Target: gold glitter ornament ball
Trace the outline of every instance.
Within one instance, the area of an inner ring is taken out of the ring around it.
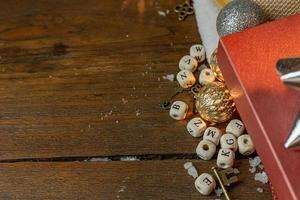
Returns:
[[[218,64],[217,59],[217,49],[215,49],[210,58],[210,67],[214,73],[215,76],[219,81],[224,82],[224,78]]]
[[[229,91],[223,83],[219,82],[215,82],[206,85],[202,87],[199,93],[196,97],[196,107],[200,115],[203,119],[212,123],[219,123],[224,122],[230,119],[235,111],[236,110],[235,105]]]

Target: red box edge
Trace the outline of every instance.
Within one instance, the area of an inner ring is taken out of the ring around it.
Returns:
[[[243,108],[244,112],[240,113],[241,118],[245,124],[247,130],[253,139],[257,151],[262,160],[271,183],[274,188],[276,193],[276,197],[280,199],[298,199],[295,192],[292,188],[287,186],[290,184],[280,163],[280,162],[275,159],[274,151],[270,150],[273,148],[272,144],[268,141],[268,137],[264,131],[259,120],[254,116],[256,116],[254,108],[251,106],[251,102],[244,88],[242,83],[239,79],[236,71],[235,71],[229,56],[221,38],[218,47],[218,63],[222,72],[227,86],[230,90],[234,89],[242,92],[241,96],[234,98],[235,103],[238,110]],[[268,148],[262,146],[268,144]],[[280,173],[281,178],[277,178]],[[257,138],[262,135],[264,137]],[[272,173],[268,173],[272,171]]]

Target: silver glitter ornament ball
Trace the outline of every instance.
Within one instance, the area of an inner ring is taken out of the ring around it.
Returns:
[[[251,0],[234,0],[226,5],[220,12],[217,18],[217,22],[216,23],[217,27],[217,31],[220,37],[237,32],[239,32],[247,28],[253,27],[257,25],[265,22],[264,14],[262,9],[254,2]]]

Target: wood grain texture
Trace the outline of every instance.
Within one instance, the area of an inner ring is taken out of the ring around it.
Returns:
[[[40,158],[78,156],[95,156],[141,154],[193,153],[198,142],[187,134],[184,126],[186,122],[176,122],[168,117],[168,113],[159,107],[159,103],[171,94],[176,87],[176,83],[161,79],[163,75],[177,73],[179,59],[189,52],[189,46],[199,41],[195,21],[192,16],[182,23],[177,21],[176,15],[172,12],[165,17],[157,14],[159,10],[172,10],[176,1],[123,1],[97,0],[21,1],[0,1],[0,5],[3,11],[0,15],[0,141],[0,159]]]
[[[218,199],[215,194],[206,197],[199,194],[194,187],[194,179],[188,175],[183,166],[186,161],[159,161],[99,162],[80,162],[58,163],[28,163],[0,164],[0,199],[31,199],[66,199],[109,200],[126,199],[130,200],[153,199],[157,200],[164,199],[176,200],[191,199],[195,200],[198,199],[209,200]],[[268,186],[254,181],[254,174],[249,174],[247,160],[236,162],[236,166],[240,169],[241,173],[239,176],[240,182],[229,189],[232,199],[246,200],[253,199],[262,199],[266,200],[271,199],[270,193]],[[199,161],[193,161],[199,172],[210,172],[211,162]],[[257,187],[263,188],[265,192],[261,193],[256,191]]]
[[[32,158],[37,159],[41,158],[49,162],[0,163],[0,199],[20,199],[24,200],[45,199],[131,199],[215,199],[215,196],[203,197],[195,190],[193,180],[183,168],[184,160],[123,162],[119,161],[103,162],[50,162],[55,157],[67,158],[78,157],[132,155],[154,154],[158,155],[194,153],[198,141],[187,134],[185,128],[186,121],[176,122],[169,118],[168,113],[159,107],[160,102],[170,96],[176,87],[176,83],[161,79],[163,75],[177,73],[179,59],[189,51],[189,46],[199,42],[195,21],[192,16],[183,22],[178,22],[175,14],[171,12],[165,17],[158,15],[158,11],[172,10],[178,1],[130,0],[72,0],[40,0],[0,1],[1,10],[0,19],[0,160]],[[253,174],[249,174],[247,160],[239,160],[235,165],[241,170],[240,183],[229,191],[235,199],[271,199],[268,187],[253,181]],[[200,173],[207,171],[216,161],[208,162],[193,160]],[[191,102],[188,93],[177,98]],[[265,193],[256,193],[256,187],[264,187]]]

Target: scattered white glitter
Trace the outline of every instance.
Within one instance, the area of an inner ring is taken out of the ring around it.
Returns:
[[[220,197],[222,195],[223,191],[222,189],[218,187],[219,188],[217,188],[214,190],[217,197]]]
[[[188,174],[194,178],[197,178],[198,177],[198,173],[196,169],[191,162],[187,162],[184,164],[184,168],[188,171]]]
[[[166,12],[166,14],[169,14],[170,12],[171,11],[167,9]]]
[[[115,121],[117,125],[119,122],[117,119],[116,121]]]
[[[175,75],[173,74],[168,74],[162,77],[164,80],[168,80],[172,82],[174,81]]]
[[[253,158],[249,158],[249,163],[251,167],[257,167],[260,163],[261,165],[261,159],[257,156]]]
[[[147,95],[148,94],[144,94],[145,98]]]
[[[122,98],[122,100],[123,104],[129,103],[127,102],[129,101],[124,98]]]
[[[127,38],[130,36],[127,34],[126,37]]]
[[[161,80],[159,76],[158,79],[159,82]]]
[[[136,111],[136,115],[137,117],[141,115],[141,112],[138,108]]]
[[[236,168],[233,169],[234,174],[239,174],[241,172]]]
[[[184,168],[187,169],[193,166],[192,162],[188,162],[184,163]]]
[[[166,16],[166,12],[160,10],[159,12],[158,10],[158,15],[160,16],[164,16],[165,17]]]
[[[258,187],[257,190],[257,192],[262,193],[264,192],[263,188]]]
[[[256,168],[252,167],[253,168],[249,168],[249,172],[254,173],[256,172]]]
[[[120,160],[121,161],[138,161],[139,159],[137,157],[133,156],[123,156],[125,157],[121,157]]]
[[[249,171],[252,173],[256,172],[257,167],[260,165],[261,165],[261,159],[257,156],[253,158],[249,158],[249,162],[250,166]]]
[[[52,78],[52,75],[49,75],[49,78]]]
[[[121,186],[120,191],[119,189],[118,193],[124,192],[126,188],[126,186]]]
[[[263,171],[264,172],[256,173],[254,178],[255,180],[260,182],[264,184],[268,183],[268,178],[267,174]]]
[[[102,121],[103,120],[109,116],[112,115],[113,111],[114,110],[111,110],[107,113],[100,113],[100,117]]]

